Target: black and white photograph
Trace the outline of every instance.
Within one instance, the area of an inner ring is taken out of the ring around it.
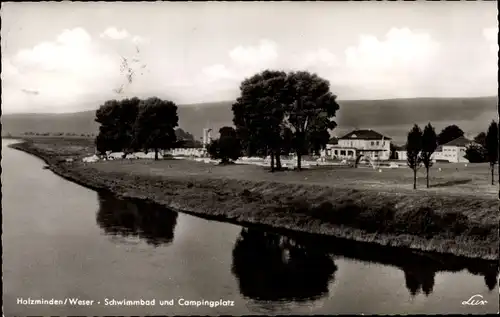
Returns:
[[[490,1],[156,2],[1,2],[1,152],[3,316],[137,316],[360,315],[499,314],[500,135],[498,97],[498,2]]]

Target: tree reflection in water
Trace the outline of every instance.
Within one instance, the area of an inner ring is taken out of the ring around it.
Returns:
[[[233,249],[233,259],[232,272],[238,279],[241,293],[245,296],[257,300],[284,301],[305,301],[319,298],[327,295],[329,283],[334,279],[334,273],[338,269],[328,254],[324,253],[310,245],[303,245],[296,240],[282,236],[252,229],[243,229]]]
[[[341,239],[330,239],[328,243],[324,238],[322,242],[316,240],[316,244],[321,243],[328,246],[327,250],[337,256],[341,256],[346,258],[397,267],[404,272],[406,286],[410,294],[414,296],[421,292],[427,296],[431,294],[433,290],[435,282],[435,277],[438,272],[459,272],[465,270],[469,271],[471,274],[484,276],[486,285],[490,291],[496,287],[499,270],[499,266],[498,262],[467,259],[456,256],[422,252],[406,249],[387,247]]]
[[[406,287],[412,296],[422,293],[428,296],[432,293],[435,283],[435,276],[440,272],[459,272],[465,270],[475,275],[483,276],[487,288],[491,291],[496,287],[498,280],[499,264],[493,261],[473,260],[455,256],[423,252],[406,249],[386,247],[343,239],[320,237],[309,235],[293,235],[293,238],[251,229],[243,229],[233,249],[233,266],[232,271],[239,281],[240,289],[243,295],[253,299],[264,300],[306,300],[315,299],[328,294],[328,285],[333,279],[337,268],[331,258],[339,257],[395,267],[404,272]]]
[[[138,237],[144,240],[149,244],[154,246],[158,246],[172,243],[174,238],[174,231],[177,221],[178,214],[159,205],[149,203],[145,203],[137,200],[121,199],[108,194],[103,194],[99,193],[99,209],[97,213],[96,220],[99,226],[103,229],[106,234],[113,236],[134,237]]]

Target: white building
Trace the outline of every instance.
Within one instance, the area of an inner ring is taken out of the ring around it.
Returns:
[[[462,136],[447,143],[442,145],[439,149],[437,149],[433,156],[433,160],[445,160],[449,162],[456,163],[468,163],[469,161],[465,158],[466,150],[468,146],[474,143],[474,142]]]
[[[212,129],[206,128],[204,129],[203,130],[203,138],[202,143],[203,141],[203,147],[206,148],[208,144],[210,144],[212,140],[212,134],[211,136]]]
[[[394,158],[397,160],[403,161],[407,161],[407,157],[406,146],[397,146],[395,152]]]
[[[465,158],[467,147],[475,142],[469,140],[462,136],[447,143],[438,147],[431,157],[433,161],[437,161],[437,160],[450,162],[451,163],[466,163],[470,162]],[[407,156],[406,149],[404,146],[397,149],[395,153],[396,159],[398,160],[407,161]]]
[[[202,157],[206,156],[206,149],[202,148],[175,148],[168,150],[164,151],[164,154],[169,154],[173,156],[179,156],[198,157]]]
[[[328,144],[326,150],[323,154],[326,156],[339,159],[355,159],[360,155],[361,155],[371,160],[389,160],[391,152],[390,150],[391,138],[385,136],[377,132],[370,129],[371,130],[355,130],[338,139],[338,144],[334,145]]]

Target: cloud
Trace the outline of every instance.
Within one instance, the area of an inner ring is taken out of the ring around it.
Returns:
[[[130,37],[130,35],[126,29],[119,30],[115,27],[108,27],[104,32],[100,34],[100,37],[103,38],[108,38],[114,40],[122,40]]]
[[[3,95],[3,104],[4,110],[12,109],[18,111],[29,107],[49,111],[56,111],[78,104],[84,96],[109,92],[122,80],[119,70],[120,60],[110,52],[106,53],[104,49],[94,43],[89,33],[81,28],[63,30],[53,41],[46,41],[38,44],[31,48],[18,51],[14,56],[2,58],[3,69],[2,78],[4,88]]]
[[[131,41],[133,42],[131,43],[137,44],[135,45],[149,43],[149,40],[146,38],[141,37],[136,35],[137,36],[133,36]]]
[[[410,68],[419,68],[432,59],[439,47],[438,43],[432,40],[429,34],[421,33],[415,33],[407,28],[393,28],[386,34],[385,39],[380,40],[374,36],[368,35],[361,35],[357,46],[350,47],[345,50],[346,66],[352,69],[361,69],[370,71],[407,70]]]
[[[5,57],[6,56],[2,56],[2,62],[1,60],[2,65],[1,78],[4,83],[7,79],[15,77],[19,75],[19,70],[12,63],[10,59]]]
[[[203,74],[207,80],[207,81],[212,82],[222,79],[232,79],[236,77],[233,71],[232,71],[222,64],[217,64],[205,68],[202,70]]]
[[[318,49],[318,50],[306,53],[303,59],[306,66],[317,66],[336,67],[341,65],[339,59],[331,52],[327,49],[323,48]]]
[[[331,72],[323,71],[326,78],[330,80],[333,86],[356,87],[365,94],[371,90],[371,96],[366,95],[366,98],[376,98],[399,97],[413,94],[422,95],[422,85],[426,85],[429,75],[434,73],[435,62],[440,50],[440,44],[434,40],[429,34],[416,32],[406,28],[392,28],[381,38],[368,34],[360,35],[357,44],[346,48],[342,59],[337,59]],[[343,96],[348,99],[352,96]]]
[[[486,39],[490,45],[490,51],[496,55],[497,56],[499,48],[498,43],[498,27],[489,27],[491,28],[487,28],[483,29],[483,35]]]
[[[259,41],[259,45],[255,46],[240,46],[236,47],[229,52],[229,56],[233,62],[238,65],[245,66],[253,66],[258,65],[267,64],[276,60],[278,56],[277,48],[277,44],[270,40],[264,39]]]
[[[126,29],[123,29],[119,30],[118,28],[114,27],[108,27],[105,31],[100,34],[100,38],[106,39],[117,40],[115,41],[122,40],[130,40],[132,43],[137,45],[142,44],[149,43],[148,39],[137,35],[133,35],[129,33]]]
[[[88,66],[92,54],[91,49],[91,37],[86,31],[80,28],[76,28],[71,30],[64,30],[57,38],[55,42],[43,42],[30,49],[24,49],[18,52],[14,58],[15,64],[22,68],[35,69],[46,71],[68,71],[77,72],[83,70]]]
[[[278,47],[275,42],[267,39],[261,39],[257,45],[251,46],[244,46],[242,45],[235,47],[228,52],[229,63],[225,64],[220,63],[204,67],[201,71],[201,75],[197,76],[196,82],[199,86],[205,83],[214,83],[222,81],[226,82],[231,81],[235,82],[260,71],[267,68],[270,68],[276,65],[278,60]]]

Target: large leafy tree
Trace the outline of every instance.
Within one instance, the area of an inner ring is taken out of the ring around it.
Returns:
[[[438,144],[441,145],[445,144],[460,137],[464,136],[464,131],[461,129],[456,125],[451,125],[446,127],[439,133],[438,138]]]
[[[494,185],[494,167],[497,162],[498,158],[498,148],[499,144],[498,127],[499,129],[497,122],[492,121],[488,129],[485,142],[486,146],[487,157],[490,164],[492,185]]]
[[[237,133],[247,151],[247,155],[271,155],[271,170],[274,171],[274,160],[276,157],[278,168],[280,168],[280,155],[282,151],[282,140],[284,109],[283,89],[286,79],[286,73],[281,71],[276,71],[266,70],[244,80],[240,86],[240,96],[232,107],[233,113],[233,123],[235,124]]]
[[[486,134],[485,132],[481,132],[474,138],[474,142],[484,147],[486,147]]]
[[[466,152],[465,157],[470,163],[482,163],[487,162],[487,154],[486,149],[482,146],[478,144],[471,144],[466,148]]]
[[[120,101],[116,100],[110,100],[105,102],[96,112],[95,121],[100,124],[98,136],[96,138],[96,145],[99,152],[103,153],[107,151],[115,151],[113,152],[124,151],[124,157],[132,147],[132,142],[134,138],[134,134],[133,129],[139,110],[140,99],[134,97],[130,99],[124,99]]]
[[[158,160],[158,153],[160,149],[169,149],[176,145],[176,139],[175,128],[178,124],[177,106],[172,101],[162,100],[156,97],[152,97],[141,102],[140,109],[137,119],[134,126],[135,145],[146,151],[153,149],[155,153],[155,160]]]
[[[304,71],[292,72],[288,74],[282,96],[285,101],[284,118],[284,122],[285,126],[292,130],[295,142],[295,149],[297,157],[297,169],[301,170],[301,155],[309,148],[312,138],[316,142],[320,141],[320,146],[325,146],[329,139],[317,138],[318,132],[328,131],[336,127],[336,123],[332,120],[339,108],[336,98],[330,90],[330,83],[326,80],[314,74]]]
[[[219,139],[212,141],[208,148],[208,152],[211,157],[215,159],[220,159],[222,164],[228,164],[231,160],[235,161],[240,157],[241,153],[241,146],[235,129],[231,127],[222,127],[219,131],[220,135]]]
[[[320,155],[320,151],[326,149],[326,145],[327,145],[330,139],[330,134],[328,130],[329,129],[318,127],[313,127],[310,132],[309,137],[308,143],[310,147],[309,152],[313,153],[315,155]]]
[[[432,164],[432,156],[435,151],[437,147],[437,136],[434,127],[429,123],[424,129],[422,136],[422,141],[421,160],[424,165],[426,169],[426,183],[428,189],[429,187],[429,171]]]
[[[413,187],[415,190],[417,187],[417,172],[421,165],[421,160],[420,153],[422,150],[422,132],[418,125],[415,124],[413,128],[409,132],[407,138],[406,150],[407,154],[407,164],[413,171],[414,180]]]

